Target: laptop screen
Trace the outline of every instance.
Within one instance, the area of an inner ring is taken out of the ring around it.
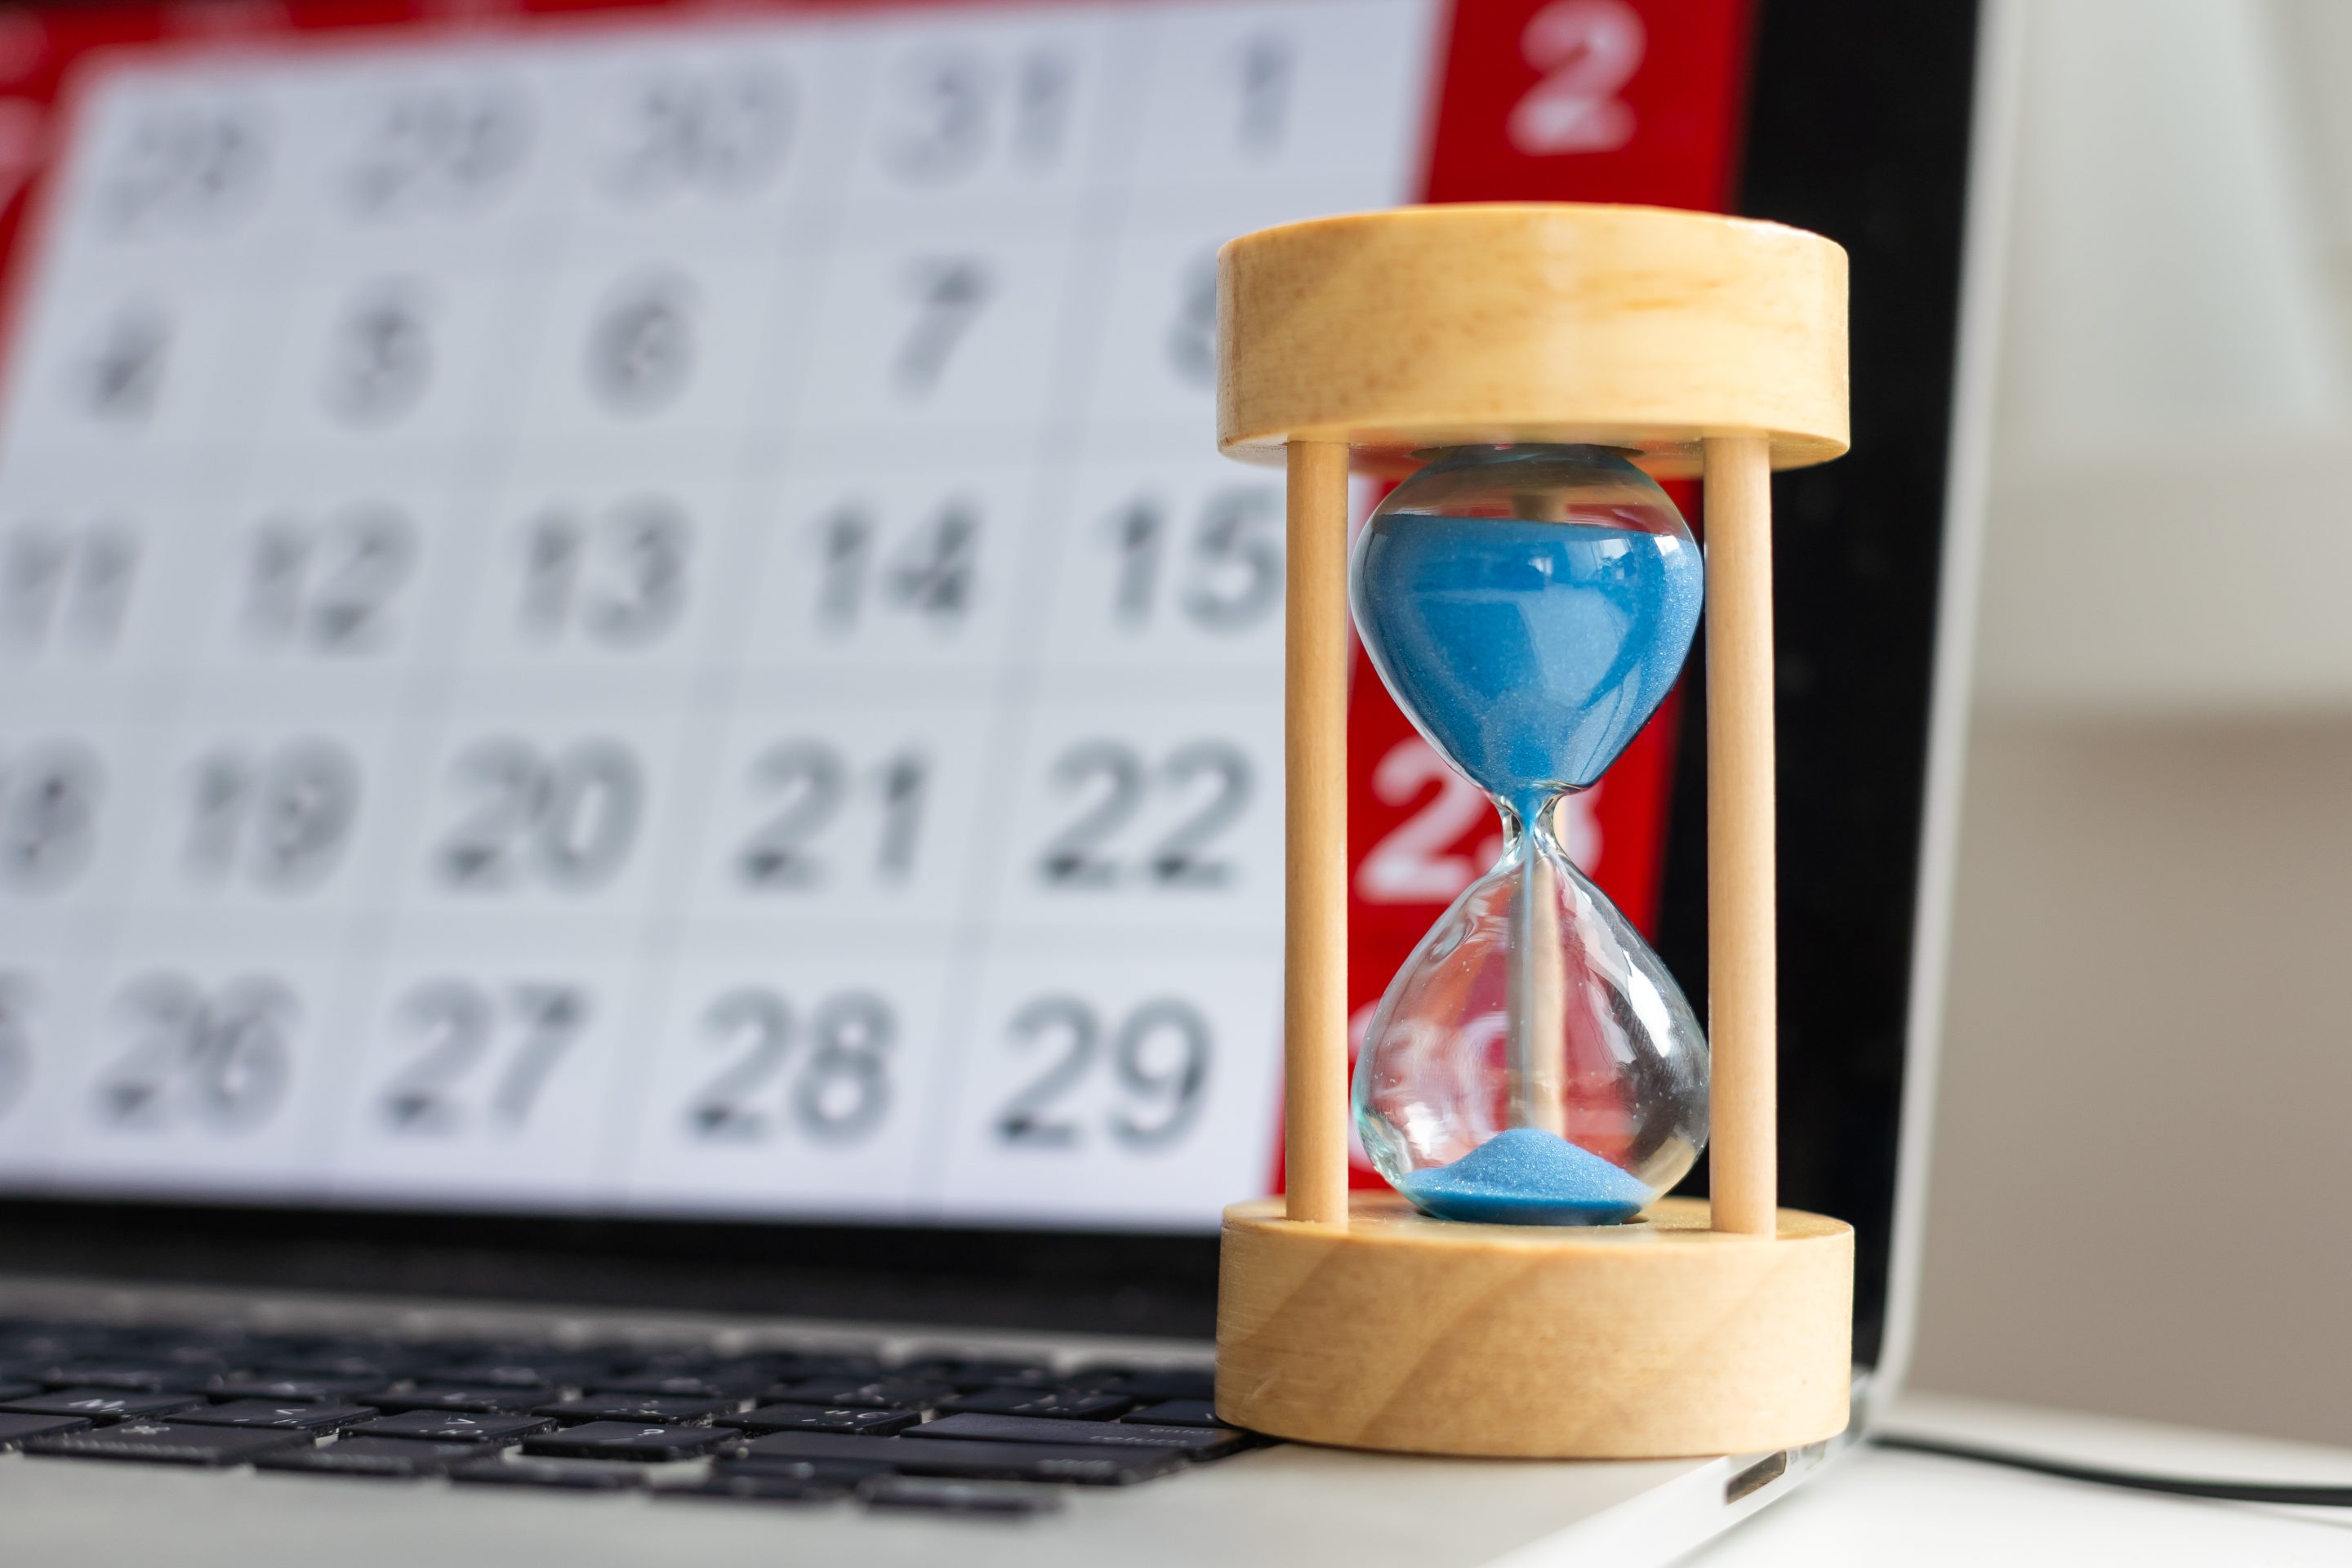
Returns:
[[[1644,0],[1154,0],[706,8],[560,4],[518,11],[299,0],[282,7],[53,7],[0,45],[0,161],[8,169],[0,539],[0,1192],[22,1203],[488,1216],[1208,1237],[1223,1205],[1279,1184],[1281,567],[1280,477],[1220,459],[1212,428],[1214,247],[1266,223],[1421,199],[1597,199],[1727,209],[1739,199],[1856,245],[1853,83],[1777,40],[1813,25],[1736,0],[1665,6]],[[1352,993],[1361,1020],[1419,935],[1496,855],[1496,819],[1364,677],[1351,699]],[[1832,758],[1790,711],[1790,762],[1885,795],[1873,929],[1908,931],[1936,534],[1948,377],[1925,372],[1899,429],[1856,410],[1856,447],[1905,448],[1910,528],[1884,647],[1848,649],[1884,677],[1885,753]],[[1574,802],[1570,848],[1700,994],[1695,701],[1672,702],[1599,787]],[[1920,47],[1919,136],[1877,155],[1948,162],[1965,147],[1966,20]],[[1899,1081],[1907,950],[1875,971],[1898,1020],[1819,1090]],[[1790,1196],[1850,1214],[1892,1185],[1893,1102],[1878,1096],[1885,1150]],[[1928,262],[1957,266],[1957,167],[1920,184]],[[1790,988],[1793,1082],[1817,1059],[1801,979]],[[1882,276],[1856,257],[1856,378]],[[1822,514],[1798,507],[1783,540],[1806,550]],[[1948,351],[1948,297],[1919,331]]]

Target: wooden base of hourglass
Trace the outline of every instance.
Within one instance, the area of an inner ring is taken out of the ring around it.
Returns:
[[[1829,240],[1780,226],[1656,208],[1500,204],[1405,209],[1288,225],[1236,239],[1219,255],[1218,440],[1227,456],[1287,465],[1289,483],[1286,697],[1286,1196],[1229,1209],[1223,1236],[1217,1410],[1226,1420],[1296,1440],[1437,1454],[1611,1458],[1725,1454],[1793,1447],[1832,1436],[1846,1424],[1853,1236],[1843,1223],[1777,1208],[1775,1168],[1775,931],[1769,470],[1832,459],[1848,446],[1845,256]],[[1347,1193],[1345,714],[1349,668],[1344,602],[1349,472],[1408,473],[1432,447],[1518,442],[1615,446],[1657,478],[1705,473],[1707,576],[1709,933],[1713,1205],[1664,1199],[1642,1225],[1585,1228],[1492,1226],[1422,1218],[1393,1195]]]
[[[1639,1225],[1565,1228],[1464,1224],[1423,1217],[1393,1194],[1357,1193],[1345,1228],[1287,1221],[1278,1197],[1228,1208],[1223,1236],[1216,1409],[1225,1421],[1288,1439],[1350,1447],[1461,1456],[1650,1459],[1773,1450],[1827,1439],[1847,1426],[1853,1232],[1841,1221],[1784,1209],[1771,1238],[1713,1231],[1703,1200],[1663,1199]]]

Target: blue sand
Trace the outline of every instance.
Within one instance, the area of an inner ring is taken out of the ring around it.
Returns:
[[[1703,600],[1703,565],[1688,539],[1590,523],[1447,516],[1402,511],[1372,517],[1359,550],[1354,595],[1358,626],[1384,681],[1427,738],[1482,787],[1525,816],[1562,790],[1590,786],[1635,736],[1670,689],[1689,648]]]
[[[1436,1217],[1468,1222],[1537,1225],[1590,1225],[1620,1223],[1633,1216],[1651,1198],[1650,1189],[1623,1169],[1550,1132],[1529,1127],[1504,1131],[1453,1163],[1409,1173],[1397,1187],[1418,1208]]]

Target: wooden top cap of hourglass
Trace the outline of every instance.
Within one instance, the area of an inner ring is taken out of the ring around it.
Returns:
[[[1801,467],[1841,456],[1848,446],[1845,252],[1824,237],[1777,224],[1658,208],[1579,205],[1432,205],[1314,220],[1260,230],[1229,242],[1218,255],[1218,444],[1229,457],[1275,463],[1290,439],[1346,442],[1361,469],[1403,470],[1415,448],[1507,441],[1586,441],[1637,448],[1643,467],[1663,478],[1695,475],[1706,436],[1769,435],[1773,468]]]

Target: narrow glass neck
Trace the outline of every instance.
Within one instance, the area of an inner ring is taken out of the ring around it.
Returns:
[[[1538,848],[1553,859],[1569,860],[1561,833],[1560,808],[1574,790],[1528,795],[1513,801],[1496,801],[1503,823],[1506,861],[1525,854],[1531,832]]]

